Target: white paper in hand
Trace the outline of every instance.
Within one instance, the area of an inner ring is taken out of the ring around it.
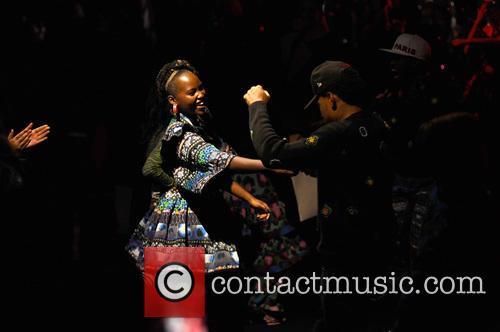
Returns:
[[[303,221],[317,216],[318,210],[318,193],[317,178],[309,176],[302,172],[299,172],[297,175],[292,177],[292,181],[297,202],[298,209],[300,221]]]

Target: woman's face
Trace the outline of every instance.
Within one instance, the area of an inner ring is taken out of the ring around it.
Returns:
[[[206,92],[204,87],[198,76],[190,72],[184,72],[175,79],[177,93],[173,98],[169,98],[169,102],[172,104],[177,104],[178,110],[182,113],[189,115],[201,115],[205,114],[205,98]]]

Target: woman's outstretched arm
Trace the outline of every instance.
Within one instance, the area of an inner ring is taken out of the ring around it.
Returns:
[[[245,158],[243,157],[237,156],[232,159],[232,160],[229,165],[230,170],[243,171],[260,171],[268,169],[263,165],[263,164],[261,160]]]

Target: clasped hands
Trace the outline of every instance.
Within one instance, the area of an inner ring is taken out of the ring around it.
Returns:
[[[270,96],[269,92],[264,89],[261,85],[257,85],[252,87],[251,87],[243,97],[248,106],[256,102],[262,101],[266,103],[270,100]]]

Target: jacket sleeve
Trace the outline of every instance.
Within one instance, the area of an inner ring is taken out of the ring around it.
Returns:
[[[221,177],[235,156],[231,153],[221,151],[211,144],[205,141],[203,137],[194,132],[186,131],[178,141],[176,149],[176,157],[179,162],[180,166],[175,168],[173,175],[176,186],[195,193],[201,193],[203,190],[212,179]]]
[[[162,144],[162,140],[160,140],[155,147],[148,156],[144,165],[142,169],[142,174],[151,181],[156,184],[160,185],[162,191],[166,191],[174,186],[174,179],[165,172],[164,167],[164,161],[161,152]]]
[[[342,133],[347,126],[347,123],[335,122],[328,123],[312,133],[309,137],[290,143],[285,139],[278,136],[272,127],[265,102],[256,102],[249,106],[249,120],[250,132],[254,148],[266,167],[275,168],[281,168],[304,169],[316,168],[327,158],[333,157],[339,153],[342,145]]]

